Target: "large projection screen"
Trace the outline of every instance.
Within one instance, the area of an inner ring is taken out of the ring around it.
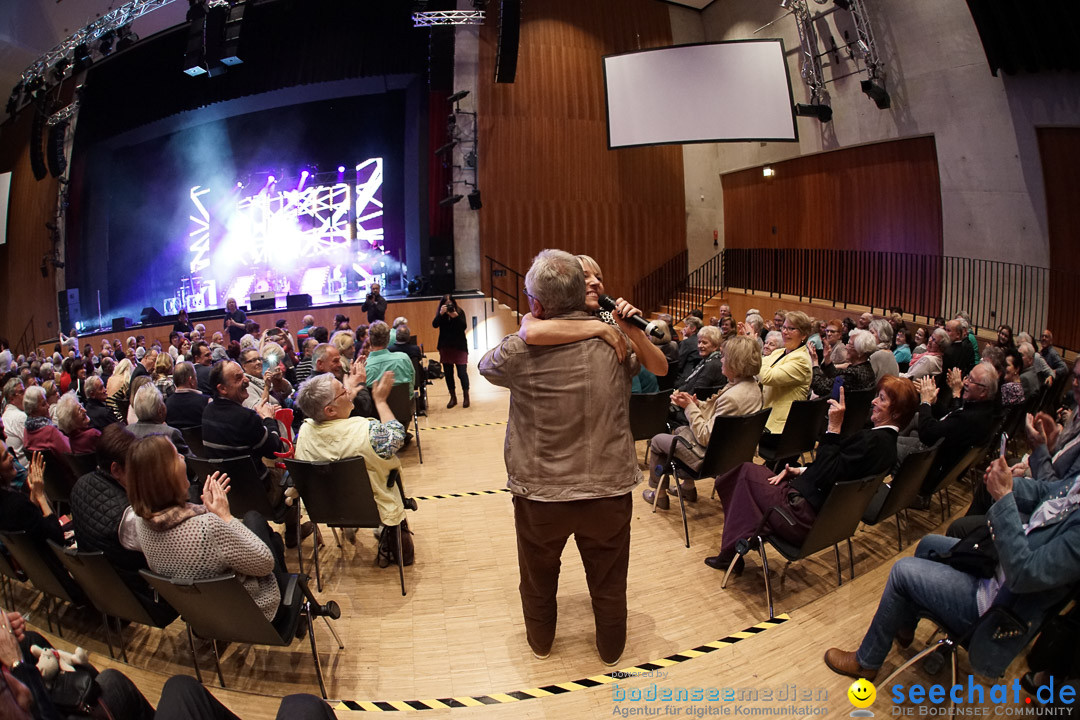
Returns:
[[[783,42],[779,39],[684,45],[603,57],[607,103],[609,148],[682,143],[743,141],[798,141],[798,136]]]

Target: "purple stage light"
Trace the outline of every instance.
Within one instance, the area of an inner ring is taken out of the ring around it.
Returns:
[[[346,169],[345,166],[341,165],[339,165],[337,169],[338,173],[344,173]]]
[[[275,176],[271,174],[268,178],[268,183],[266,184],[272,184],[276,183],[277,180]]]
[[[310,174],[308,170],[304,169],[306,170],[302,170],[297,188],[298,191],[303,189],[308,178]]]

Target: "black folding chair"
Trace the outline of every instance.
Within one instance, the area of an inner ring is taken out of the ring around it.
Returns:
[[[76,478],[80,477],[95,470],[97,466],[97,458],[96,453],[83,453],[77,454],[63,453],[62,457],[72,470]]]
[[[951,500],[948,493],[948,486],[961,477],[981,458],[986,454],[987,450],[986,446],[980,446],[969,448],[955,463],[951,468],[942,471],[940,478],[930,490],[924,494],[929,498],[938,493],[942,522],[951,510]]]
[[[70,506],[70,495],[78,476],[75,470],[62,454],[58,455],[49,450],[39,450],[44,464],[43,478],[46,495],[59,515]],[[28,450],[27,455],[33,455]]]
[[[43,548],[32,538],[22,531],[0,533],[0,541],[19,565],[33,587],[47,597],[46,616],[50,632],[52,632],[52,619],[55,614],[59,636],[62,637],[62,626],[54,601],[57,599],[76,606],[83,606],[88,602],[84,592],[56,558],[51,555],[46,556],[47,549]]]
[[[777,468],[786,461],[799,458],[805,453],[813,451],[826,418],[828,397],[824,397],[811,400],[792,402],[783,431],[775,443],[764,445],[759,444],[758,453],[771,468]]]
[[[679,477],[697,480],[716,477],[743,463],[753,461],[754,452],[771,412],[770,407],[746,416],[719,416],[715,418],[709,444],[696,474],[674,456],[679,443],[692,447],[684,438],[674,435],[668,452],[669,464],[665,476],[670,475],[674,481],[683,521],[685,547],[690,548],[687,516]],[[655,512],[659,489],[653,503],[653,512]]]
[[[783,506],[773,506],[766,511],[756,536],[738,542],[736,554],[724,575],[721,587],[725,587],[728,579],[738,559],[748,551],[755,540],[761,562],[766,590],[766,596],[770,619],[775,616],[765,543],[772,545],[789,563],[808,557],[832,545],[834,549],[837,569],[838,586],[842,584],[841,564],[838,543],[847,540],[852,579],[854,575],[853,551],[850,540],[884,476],[884,472],[861,479],[835,483],[801,543],[795,544],[765,532],[768,521],[776,515],[776,522],[785,522],[792,527],[799,524]]]
[[[865,428],[870,418],[872,400],[877,394],[877,389],[868,389],[849,392],[845,390],[845,411],[840,436],[845,438],[858,432]],[[826,405],[826,418],[827,416],[827,403]]]
[[[192,426],[194,427],[182,428],[181,431],[185,441],[188,445],[191,453],[198,458],[208,458],[209,456],[202,441],[202,430],[201,426]]]
[[[124,662],[128,662],[121,620],[157,628],[165,628],[176,619],[178,613],[151,613],[120,576],[102,552],[80,552],[75,548],[65,548],[50,540],[48,545],[86,593],[88,600],[102,615],[110,656],[114,657],[112,647],[112,632],[110,618],[117,618],[118,645]]]
[[[408,430],[409,424],[413,423],[415,437],[420,463],[423,463],[421,439],[415,405],[416,391],[409,392],[408,384],[400,383],[392,386],[387,402],[395,418]]]
[[[670,403],[671,391],[653,393],[630,394],[629,402],[629,415],[631,430],[634,441],[649,440],[656,435],[666,433],[670,430],[667,420]],[[647,443],[645,457],[645,462],[647,466],[650,447]]]
[[[336,527],[375,528],[382,524],[370,482],[363,456],[331,462],[308,462],[288,458],[284,462],[312,522],[330,525],[337,539]],[[397,486],[405,508],[417,511],[417,502],[412,498],[406,497],[399,473],[395,469],[390,476],[387,487]],[[402,529],[399,523],[396,534],[398,566],[402,595],[406,594],[402,545]],[[317,588],[321,592],[321,570],[318,544],[316,540],[314,552]]]
[[[863,522],[868,525],[875,525],[891,517],[896,517],[898,540],[898,552],[903,546],[900,513],[905,511],[912,504],[935,460],[938,448],[934,447],[926,450],[911,453],[906,457],[888,485],[883,484],[878,488],[876,496],[863,516]]]
[[[228,496],[231,514],[241,518],[250,510],[258,511],[266,519],[273,520],[275,516],[275,509],[272,505],[266,488],[251,457],[247,456],[224,459],[205,459],[186,456],[185,462],[190,472],[194,473],[196,483],[200,486],[204,483],[207,477],[218,471],[229,475],[230,481]]]
[[[313,661],[322,697],[327,695],[315,639],[313,617],[317,605],[307,588],[307,576],[292,574],[282,595],[279,612],[272,621],[267,619],[234,573],[204,580],[170,579],[142,569],[141,574],[153,588],[177,610],[186,622],[193,663],[199,682],[203,681],[195,652],[193,634],[211,641],[220,685],[225,688],[217,641],[284,647],[292,645],[302,613],[307,623]],[[342,650],[344,646],[324,614],[327,626]]]
[[[13,565],[5,548],[0,548],[0,587],[3,591],[4,599],[8,607],[14,611],[15,605],[14,590],[12,585],[12,581],[17,581],[23,583],[27,581],[28,579],[25,573]]]

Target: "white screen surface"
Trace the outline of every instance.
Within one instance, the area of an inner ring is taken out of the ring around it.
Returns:
[[[643,145],[727,141],[796,141],[797,137],[790,86],[782,40],[761,40],[679,46],[605,57],[604,65],[608,118],[609,146],[613,148]]]
[[[12,174],[10,171],[6,173],[0,173],[0,245],[6,244],[6,236],[9,204],[10,200],[10,186]]]

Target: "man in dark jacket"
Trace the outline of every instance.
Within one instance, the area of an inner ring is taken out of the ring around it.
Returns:
[[[72,488],[71,505],[76,540],[81,551],[102,552],[124,582],[154,619],[164,626],[179,615],[167,602],[155,600],[154,592],[139,574],[139,570],[148,569],[135,528],[135,516],[126,493],[124,469],[126,454],[136,438],[119,424],[114,424],[104,430],[96,448],[98,468],[80,478]]]
[[[688,377],[693,370],[702,360],[697,344],[697,333],[703,325],[702,321],[695,316],[689,316],[684,321],[684,326],[683,330],[684,338],[678,345],[678,379],[675,385],[681,385]]]
[[[106,395],[105,386],[102,380],[95,375],[86,379],[85,384],[86,401],[85,408],[90,421],[90,427],[103,431],[108,425],[119,422],[115,415],[105,403]]]
[[[212,356],[212,352],[208,344],[204,341],[199,341],[194,345],[192,350],[198,389],[208,397],[212,397],[214,393],[210,383],[210,371],[213,363]]]
[[[385,321],[387,305],[387,301],[381,294],[381,286],[376,283],[371,285],[371,288],[362,305],[362,310],[366,312],[369,325],[377,321]]]
[[[167,414],[165,422],[172,427],[183,429],[202,425],[203,413],[209,402],[209,397],[199,392],[195,366],[189,362],[183,362],[176,365],[173,372],[173,378],[176,390],[166,401]]]

